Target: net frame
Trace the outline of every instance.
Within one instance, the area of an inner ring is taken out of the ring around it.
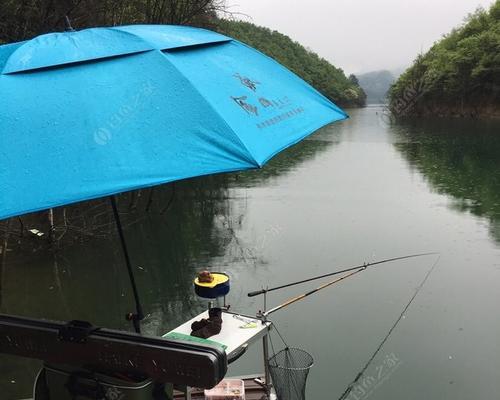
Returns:
[[[305,400],[305,392],[308,374],[311,368],[314,364],[314,359],[309,353],[302,349],[293,347],[286,347],[268,359],[268,367],[277,396],[279,400]]]

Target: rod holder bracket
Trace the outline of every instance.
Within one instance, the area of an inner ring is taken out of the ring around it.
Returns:
[[[69,322],[65,325],[59,329],[58,335],[58,339],[61,341],[76,343],[80,343],[82,344],[87,342],[87,338],[94,332],[100,328],[94,327],[90,322],[74,320]]]
[[[140,323],[144,318],[143,316],[137,313],[134,313],[130,312],[125,315],[125,319],[128,321],[131,321],[133,325],[136,332],[137,333],[141,333],[140,328]]]

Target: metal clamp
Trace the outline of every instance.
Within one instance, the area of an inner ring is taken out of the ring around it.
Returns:
[[[101,328],[95,327],[90,323],[85,321],[74,320],[69,322],[64,326],[59,329],[58,336],[59,340],[68,342],[77,343],[86,343],[89,335]]]

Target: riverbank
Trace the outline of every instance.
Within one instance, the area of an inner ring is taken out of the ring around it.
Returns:
[[[483,119],[500,119],[500,104],[494,104],[471,106],[448,105],[436,103],[426,103],[414,108],[403,115],[410,115],[413,117],[428,117],[451,118]]]

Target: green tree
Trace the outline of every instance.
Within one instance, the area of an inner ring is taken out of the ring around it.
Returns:
[[[355,74],[350,74],[348,78],[351,83],[355,85],[358,85],[359,87],[359,81]]]
[[[311,51],[307,49],[284,34],[246,22],[221,19],[218,23],[218,30],[223,33],[256,48],[281,63],[321,92],[326,97],[342,106],[364,106],[366,101],[366,95],[354,76],[354,80],[347,78],[343,71]]]
[[[463,25],[453,30],[441,40],[433,45],[426,54],[419,55],[413,64],[398,80],[391,88],[389,94],[391,108],[395,114],[402,115],[449,114],[461,115],[480,114],[482,109],[500,109],[500,0],[496,0],[489,10],[480,9],[468,16]],[[416,87],[420,90],[411,90]]]

